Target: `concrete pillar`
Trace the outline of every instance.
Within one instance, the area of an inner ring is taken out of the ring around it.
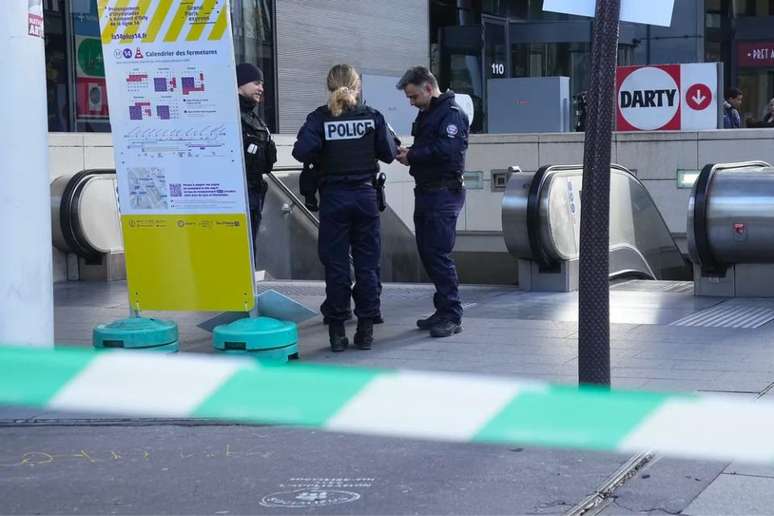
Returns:
[[[2,116],[0,120],[0,344],[14,344],[45,347],[53,347],[53,307],[52,248],[48,165],[46,84],[41,0],[15,0],[3,3],[0,19],[0,99]]]

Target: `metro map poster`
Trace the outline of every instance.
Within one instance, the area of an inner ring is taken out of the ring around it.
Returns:
[[[133,308],[163,310],[250,310],[254,304],[254,277],[252,265],[233,48],[228,0],[99,0],[100,25],[107,80],[121,214],[124,233],[130,300]]]

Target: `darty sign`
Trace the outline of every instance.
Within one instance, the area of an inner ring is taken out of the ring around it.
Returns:
[[[617,111],[616,124],[618,131],[681,130],[713,129],[718,127],[718,118],[720,97],[718,93],[718,63],[692,63],[694,64],[637,66],[619,67],[616,72]]]

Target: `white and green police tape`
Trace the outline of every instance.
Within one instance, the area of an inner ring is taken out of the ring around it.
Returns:
[[[174,356],[124,352],[97,352],[73,349],[45,350],[3,346],[0,350],[0,405],[15,405],[65,411],[161,417],[215,418],[239,422],[299,425],[334,431],[445,441],[502,443],[588,449],[629,453],[653,449],[666,455],[696,458],[771,462],[774,457],[774,403],[708,396],[629,392],[553,386],[494,377],[426,372],[379,370],[300,364],[285,366],[263,366],[251,360],[188,354]]]

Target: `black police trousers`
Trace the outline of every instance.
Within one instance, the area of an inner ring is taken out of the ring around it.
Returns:
[[[465,191],[463,187],[457,188],[442,187],[434,188],[424,188],[416,187],[415,192],[415,202],[414,219],[417,248],[424,268],[436,288],[433,300],[436,311],[442,318],[457,323],[461,322],[463,312],[458,291],[458,277],[455,264],[451,257],[456,238],[456,225],[458,216],[465,203]]]
[[[259,182],[248,184],[248,193],[249,209],[254,257],[256,267],[257,265],[257,238],[262,218],[262,211],[268,187],[267,183],[263,179]]]
[[[380,263],[381,245],[380,222],[376,191],[370,182],[355,184],[332,184],[323,186],[320,192],[319,214],[320,222],[318,245],[319,257],[325,269],[326,299],[321,308],[322,314],[331,322],[342,322],[351,318],[350,299],[354,299],[355,315],[360,319],[374,319],[380,317]],[[353,288],[350,268],[350,251],[355,273],[355,280]]]

